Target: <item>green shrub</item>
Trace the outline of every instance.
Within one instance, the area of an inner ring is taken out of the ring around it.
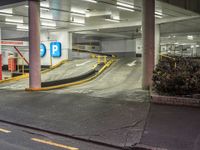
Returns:
[[[159,62],[154,71],[153,78],[153,87],[155,91],[161,94],[174,95],[186,95],[199,94],[200,92],[200,61],[188,58],[176,57],[176,59],[175,60],[167,58],[164,59]]]

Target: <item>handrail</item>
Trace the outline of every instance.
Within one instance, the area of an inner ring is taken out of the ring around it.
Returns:
[[[28,66],[29,64],[29,63],[20,51],[15,45],[14,48],[20,56],[26,63]]]

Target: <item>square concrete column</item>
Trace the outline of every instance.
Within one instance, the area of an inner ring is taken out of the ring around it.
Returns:
[[[34,89],[40,88],[41,86],[41,69],[40,50],[40,4],[39,0],[29,0],[29,88]]]
[[[148,90],[152,84],[152,78],[154,66],[155,59],[154,61],[155,45],[155,0],[143,0],[143,4],[142,15],[143,16],[142,21],[142,32],[143,50],[143,76],[142,85],[143,89]]]
[[[3,62],[2,53],[2,47],[0,43],[0,79],[1,81],[2,79],[2,75],[3,77],[2,72],[2,66]],[[1,43],[1,27],[0,29],[0,41]]]

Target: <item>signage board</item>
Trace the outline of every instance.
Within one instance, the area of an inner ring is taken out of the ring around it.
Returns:
[[[40,44],[40,56],[43,57],[45,56],[46,52],[46,46],[44,44]]]
[[[60,42],[51,42],[50,45],[50,51],[51,57],[61,57],[61,54],[62,46]]]

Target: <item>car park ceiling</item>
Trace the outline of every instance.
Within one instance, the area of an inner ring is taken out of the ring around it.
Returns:
[[[49,0],[41,2],[41,26],[42,30],[67,29],[71,31],[80,31],[84,30],[84,32],[89,30],[90,34],[94,35],[99,33],[99,31],[109,33],[115,36],[113,32],[117,32],[125,36],[136,36],[140,32],[141,18],[141,0]],[[7,30],[13,30],[28,31],[28,6],[27,2],[22,4],[21,3],[17,3],[11,7],[3,8],[0,11],[0,28]],[[158,23],[163,24],[168,22],[172,22],[179,18],[184,19],[190,17],[198,16],[198,14],[163,2],[156,1],[156,19]],[[133,32],[129,32],[132,28]],[[104,36],[105,34],[100,33]]]

